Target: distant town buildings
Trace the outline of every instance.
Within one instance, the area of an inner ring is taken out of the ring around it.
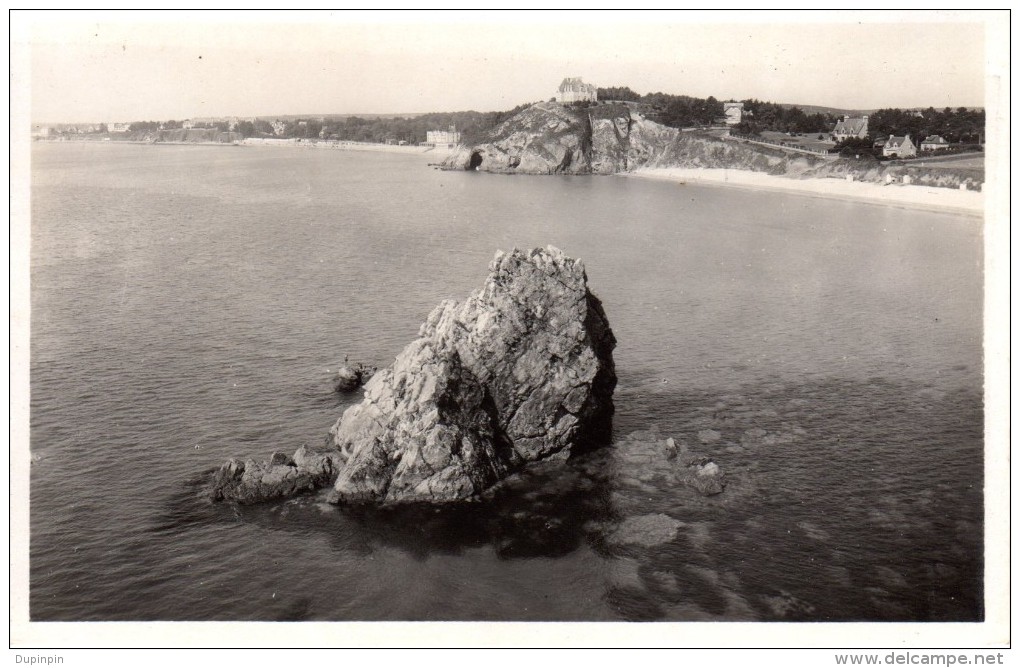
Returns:
[[[112,133],[127,133],[130,129],[130,123],[107,123],[107,132]]]
[[[934,151],[950,147],[949,146],[949,142],[939,135],[928,135],[920,144],[920,150],[925,151]]]
[[[283,135],[285,133],[287,126],[286,122],[278,120],[274,120],[271,124],[272,130],[274,135],[279,136]]]
[[[910,139],[910,134],[904,136],[898,137],[891,134],[887,140],[882,150],[884,157],[897,157],[901,158],[917,156],[917,148]]]
[[[728,125],[736,125],[741,123],[744,109],[744,102],[724,102],[723,107],[725,118],[725,123]]]
[[[434,146],[444,146],[451,148],[460,143],[462,134],[456,131],[455,126],[451,125],[448,130],[429,130],[426,134],[426,144]]]
[[[852,117],[845,115],[843,119],[837,122],[835,127],[831,133],[831,138],[835,141],[842,141],[846,139],[857,138],[864,138],[868,136],[868,116],[856,117]]]
[[[581,77],[568,77],[563,80],[560,85],[555,100],[562,104],[568,104],[576,102],[593,102],[597,100],[597,89],[594,85],[584,83]]]

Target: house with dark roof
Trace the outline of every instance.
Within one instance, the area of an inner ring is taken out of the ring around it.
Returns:
[[[597,100],[597,89],[594,85],[584,83],[581,77],[568,77],[563,80],[560,85],[555,99],[562,104],[567,104],[582,101],[588,101],[593,102]]]
[[[910,139],[910,134],[904,136],[898,137],[891,134],[882,150],[885,157],[897,157],[901,158],[917,156],[917,148]]]
[[[831,138],[836,142],[851,138],[864,138],[868,136],[868,116],[856,117],[852,117],[845,115],[843,119],[837,122],[835,127],[830,134]]]
[[[939,135],[928,135],[920,144],[920,151],[935,151],[941,149],[948,148],[950,143]]]

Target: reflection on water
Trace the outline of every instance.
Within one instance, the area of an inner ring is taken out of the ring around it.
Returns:
[[[773,195],[606,178],[528,179],[434,172],[405,157],[187,147],[53,146],[36,147],[33,164],[31,617],[40,620],[973,620],[982,619],[982,442],[980,232],[971,222],[946,216]],[[329,380],[343,355],[383,366],[412,338],[425,315],[441,298],[462,298],[480,284],[494,249],[550,244],[583,258],[618,339],[613,445],[563,462],[544,462],[508,480],[476,503],[445,507],[335,508],[320,493],[256,507],[210,504],[201,493],[209,470],[231,456],[257,456],[321,441],[329,425],[354,398],[331,394]],[[721,465],[729,481],[723,494],[706,497],[684,483],[662,449],[666,438]]]

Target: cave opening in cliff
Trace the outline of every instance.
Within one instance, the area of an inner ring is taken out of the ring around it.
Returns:
[[[475,170],[481,165],[483,161],[483,157],[481,151],[475,151],[471,154],[470,161],[468,167],[469,170]]]

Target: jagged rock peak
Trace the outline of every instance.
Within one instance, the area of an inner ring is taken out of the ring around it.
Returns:
[[[419,330],[419,338],[408,345],[392,364],[368,382],[364,402],[347,410],[331,431],[333,444],[346,460],[335,485],[332,501],[448,501],[473,497],[528,462],[556,455],[566,456],[574,449],[594,445],[607,438],[616,378],[612,358],[615,342],[599,300],[589,292],[583,264],[553,247],[495,254],[484,285],[461,304],[448,299],[435,308]]]

